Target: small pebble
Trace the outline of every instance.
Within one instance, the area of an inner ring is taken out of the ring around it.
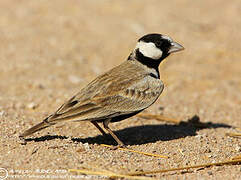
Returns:
[[[203,139],[203,136],[201,135],[196,135],[195,138],[197,138],[199,140]]]
[[[241,152],[241,146],[240,145],[236,145],[235,148],[235,149],[237,152]]]
[[[209,174],[207,175],[211,175],[214,174],[210,171],[206,172]]]
[[[211,151],[211,149],[210,148],[206,148],[204,152],[206,153],[210,153]]]
[[[27,108],[32,109],[36,109],[38,106],[36,103],[32,102],[28,104],[27,107]]]
[[[184,163],[185,165],[189,165],[190,163],[190,161],[189,160],[185,160]]]
[[[210,158],[213,156],[210,154],[208,154],[207,157]]]
[[[86,151],[89,151],[90,149],[89,144],[88,143],[84,143],[83,145]]]
[[[40,89],[44,89],[46,87],[42,84],[38,84],[37,87]]]

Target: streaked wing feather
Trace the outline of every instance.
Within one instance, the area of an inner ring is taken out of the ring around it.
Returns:
[[[68,120],[73,118],[77,120],[91,120],[111,117],[122,114],[126,114],[144,109],[151,105],[157,98],[161,94],[160,84],[156,84],[151,82],[150,77],[142,69],[138,69],[132,64],[127,62],[121,65],[98,77],[84,88],[77,94],[67,102],[60,107],[52,117],[49,121],[56,121],[64,119]],[[124,69],[130,71],[127,73],[123,73],[120,77],[120,71]],[[154,96],[152,91],[154,89],[156,91]],[[131,73],[134,76],[130,76]]]

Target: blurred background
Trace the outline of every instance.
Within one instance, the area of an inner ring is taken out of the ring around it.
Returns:
[[[186,120],[197,114],[202,122],[209,122],[228,125],[235,127],[241,127],[241,25],[241,5],[240,0],[209,0],[174,0],[170,1],[158,0],[50,0],[0,0],[0,132],[0,151],[5,155],[0,157],[0,162],[5,163],[6,167],[22,166],[27,167],[75,167],[80,159],[87,163],[96,158],[99,146],[92,146],[97,152],[84,157],[84,153],[76,153],[75,147],[81,148],[81,140],[77,143],[64,141],[60,138],[49,141],[31,142],[25,146],[21,146],[17,141],[19,133],[40,121],[46,116],[55,111],[59,106],[76,93],[86,84],[100,74],[125,61],[135,46],[137,39],[148,33],[160,33],[168,35],[185,47],[184,51],[171,55],[160,65],[161,77],[166,87],[156,103],[147,110],[148,113],[161,114],[167,117]],[[148,133],[129,131],[129,140],[124,132],[119,134],[121,139],[126,138],[125,142],[131,141],[133,145],[141,140],[146,139],[140,149],[147,147],[153,148],[156,152],[167,154],[181,160],[177,162],[169,160],[165,161],[171,168],[181,162],[183,157],[179,153],[173,154],[179,145],[187,152],[198,157],[202,153],[199,147],[216,147],[211,151],[221,157],[229,157],[231,152],[237,152],[234,147],[241,148],[234,141],[225,138],[226,129],[205,129],[198,132],[204,134],[205,142],[193,137],[181,138],[176,137],[194,136],[193,129],[188,135],[186,129],[174,126],[168,126],[164,123],[155,129],[155,136],[145,137]],[[84,123],[70,123],[58,128],[53,127],[36,134],[37,138],[49,133],[81,139],[99,135],[98,130],[88,122]],[[110,126],[115,130],[162,123],[154,120],[145,120],[134,117],[119,123],[114,123]],[[50,143],[69,147],[65,152],[60,149],[49,150]],[[108,163],[113,161],[108,156],[99,163]],[[31,156],[35,146],[40,148],[35,155]],[[120,168],[119,164],[104,167]],[[128,156],[126,163],[135,159]],[[21,158],[16,160],[17,153],[21,153]],[[150,165],[158,162],[149,160]],[[64,154],[74,150],[72,155]],[[150,134],[154,131],[146,129]],[[203,152],[211,152],[205,148]],[[226,175],[234,174],[227,171]],[[202,142],[211,144],[197,144]],[[153,166],[146,165],[149,169]],[[193,147],[198,147],[194,151]]]

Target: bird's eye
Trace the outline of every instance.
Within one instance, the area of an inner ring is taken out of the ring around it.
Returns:
[[[157,41],[156,44],[157,47],[161,47],[162,43],[162,41]]]

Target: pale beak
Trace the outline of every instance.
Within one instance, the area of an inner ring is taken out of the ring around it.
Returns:
[[[179,51],[184,50],[184,47],[181,45],[175,42],[172,42],[171,45],[171,47],[168,52],[169,54],[174,52],[178,52]]]

